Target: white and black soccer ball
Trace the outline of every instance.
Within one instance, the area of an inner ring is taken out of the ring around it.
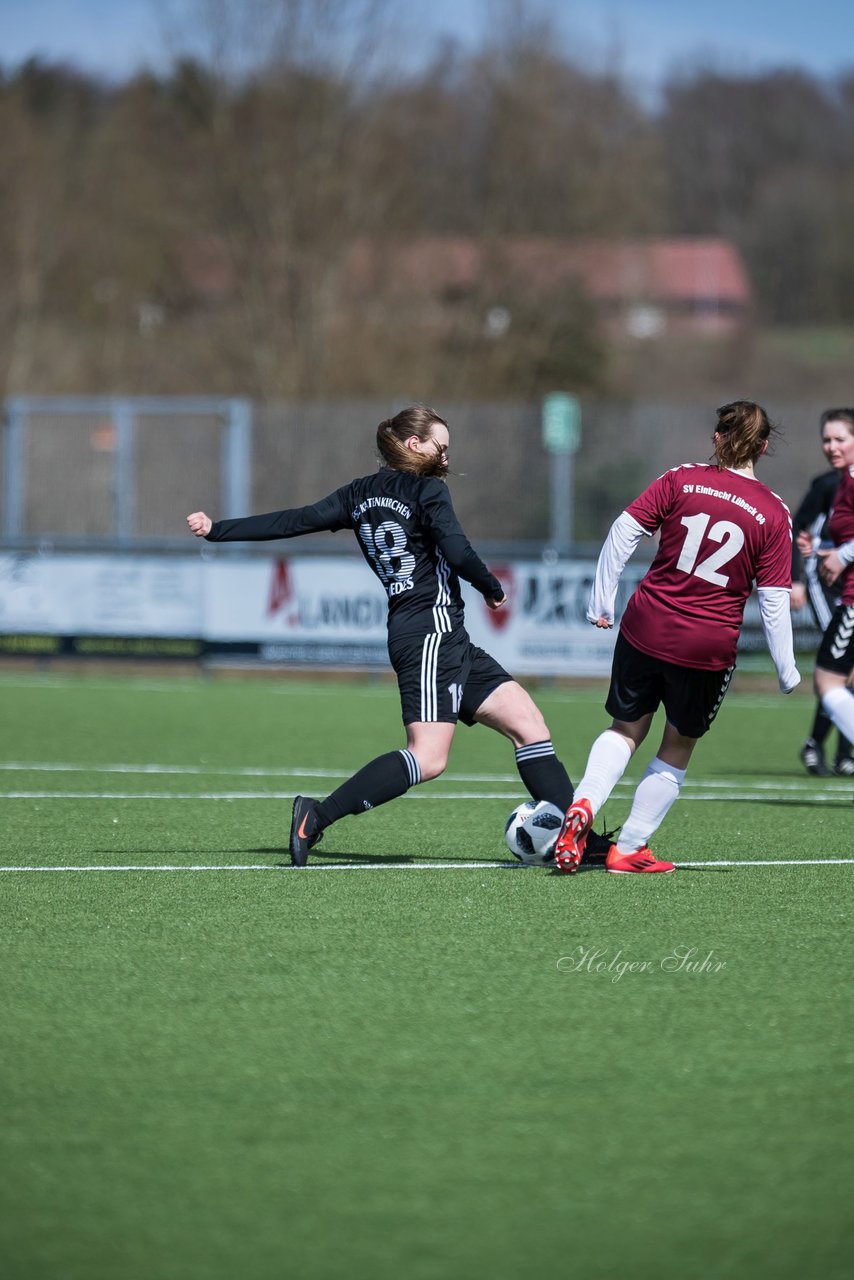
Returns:
[[[554,847],[564,816],[563,810],[547,801],[536,802],[530,799],[516,807],[507,820],[505,828],[505,840],[510,851],[518,861],[526,865],[545,865],[553,860]]]

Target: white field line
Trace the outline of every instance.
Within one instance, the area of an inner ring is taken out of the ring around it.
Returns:
[[[343,779],[351,776],[352,771],[309,767],[277,768],[234,766],[176,765],[157,763],[122,763],[82,764],[67,762],[40,762],[0,761],[0,772],[17,773],[65,773],[85,775],[102,774],[222,777],[316,778]],[[788,779],[783,783],[756,778],[749,781],[748,788],[753,791],[790,792],[794,790],[815,796],[818,784],[809,778]],[[466,774],[449,772],[442,775],[441,783],[520,784],[516,773],[478,773]],[[686,791],[702,790],[730,792],[734,788],[745,788],[745,775],[736,778],[686,779],[683,785],[683,798]],[[845,793],[853,787],[850,777],[823,781],[821,787],[833,794]],[[634,787],[637,780],[623,779],[617,786]]]
[[[154,763],[134,764],[116,763],[87,765],[74,763],[54,762],[31,763],[12,761],[0,762],[0,772],[20,772],[27,773],[50,772],[84,774],[112,773],[124,774],[247,777],[347,778],[354,772],[341,769],[321,769],[312,767],[292,768],[269,768],[236,766],[228,767],[200,765],[170,765]],[[443,774],[446,781],[460,782],[507,783],[518,780],[518,774]]]
[[[105,679],[52,676],[41,674],[20,673],[13,675],[0,674],[0,688],[5,687],[76,691],[85,686],[86,690],[113,690],[119,687],[122,692],[141,693],[206,693],[209,686],[205,680],[195,677],[184,679],[176,676],[174,681],[157,681],[143,677],[121,676]],[[538,701],[560,704],[594,703],[603,706],[608,684],[608,675],[584,679],[598,679],[599,687],[581,686],[576,689],[539,689],[535,695]],[[306,680],[289,681],[270,679],[264,687],[265,697],[271,695],[314,698],[319,696],[340,697],[342,693],[340,684]],[[346,693],[365,698],[386,698],[396,702],[399,696],[393,680],[382,678],[390,675],[390,668],[383,668],[366,677],[365,683],[347,682]],[[772,692],[765,694],[745,691],[741,693],[736,689],[729,692],[721,714],[733,704],[745,709],[781,707],[781,696]]]
[[[11,762],[0,762],[0,772],[100,774],[167,775],[248,777],[294,777],[345,778],[351,775],[345,770],[306,768],[268,768],[149,764],[76,764],[57,762],[31,763]],[[471,777],[458,777],[458,781],[512,781],[509,776],[476,775]]]
[[[854,865],[854,858],[837,858],[778,860],[777,859],[759,860],[728,860],[679,862],[674,865],[678,868],[684,869],[710,867],[737,867],[746,866],[757,867],[798,866],[849,865]]]
[[[297,793],[293,791],[242,791],[192,792],[141,791],[137,792],[17,790],[0,793],[0,800],[55,801],[59,800],[144,801],[212,801],[216,802],[251,801],[291,801]],[[815,790],[793,794],[791,788],[779,787],[774,791],[742,789],[738,791],[706,793],[681,793],[680,802],[714,802],[789,801],[793,799],[806,799],[815,804],[838,802],[840,797],[847,798],[849,792],[842,790]],[[401,798],[406,802],[431,802],[499,800],[517,802],[524,798],[518,786],[515,790],[473,791],[426,791],[413,789]],[[635,783],[622,783],[615,788],[615,798],[627,797]]]
[[[176,677],[174,684],[133,677],[117,677],[103,680],[91,678],[83,680],[70,677],[22,676],[0,676],[0,689],[5,686],[54,691],[77,691],[84,687],[86,691],[115,691],[134,693],[194,694],[207,693],[208,685],[200,679],[188,681]],[[280,695],[309,698],[342,696],[342,688],[339,684],[313,683],[307,680],[291,682],[270,680],[264,688],[264,697]],[[364,685],[348,684],[345,692],[361,698],[380,698],[400,699],[397,689],[391,680],[374,680],[369,676]],[[603,702],[603,693],[594,692],[590,699]],[[588,691],[579,691],[583,699],[588,696]],[[376,674],[381,677],[387,673],[381,669]]]
[[[277,874],[282,871],[316,872],[339,871],[403,871],[420,870],[443,871],[496,869],[527,870],[515,862],[477,862],[361,863],[315,864],[302,868],[264,864],[155,864],[36,866],[16,866],[0,867],[0,873],[185,872],[231,872],[264,871]],[[707,860],[676,863],[677,869],[756,867],[792,867],[854,865],[854,858],[826,858],[822,859],[756,860]]]

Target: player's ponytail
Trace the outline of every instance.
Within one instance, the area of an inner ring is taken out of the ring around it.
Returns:
[[[772,435],[777,433],[777,429],[771,422],[764,408],[754,402],[739,400],[723,406],[716,410],[718,419],[715,444],[715,460],[719,468],[741,469],[755,462],[763,453]]]
[[[437,449],[435,453],[421,453],[407,447],[406,441],[415,436],[422,442],[430,438],[432,428],[436,423],[447,427],[447,423],[429,407],[418,405],[402,410],[392,418],[384,420],[377,428],[377,451],[382,462],[396,470],[424,476],[436,476],[443,477],[448,473],[441,452]]]

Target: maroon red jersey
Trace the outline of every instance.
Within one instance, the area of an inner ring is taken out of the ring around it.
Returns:
[[[682,666],[713,670],[733,667],[745,603],[755,583],[759,587],[791,588],[792,516],[781,499],[758,480],[710,465],[685,465],[675,468],[657,479],[626,510],[648,532],[660,531],[660,544],[655,560],[630,599],[620,624],[622,633],[639,650]]]
[[[854,469],[846,469],[842,474],[835,497],[832,511],[824,535],[832,541],[836,547],[854,539]],[[842,605],[854,605],[854,565],[847,568],[835,584],[834,589],[840,593]]]

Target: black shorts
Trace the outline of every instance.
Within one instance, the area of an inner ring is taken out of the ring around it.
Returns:
[[[607,711],[614,719],[632,723],[655,711],[663,704],[667,719],[682,736],[699,739],[708,731],[725,696],[734,668],[713,671],[680,666],[646,654],[634,647],[622,634],[618,634],[613,659],[610,688],[605,706]]]
[[[473,724],[476,711],[494,689],[513,679],[491,655],[473,644],[464,629],[458,629],[449,633],[409,634],[389,640],[389,656],[398,680],[404,725],[416,722],[439,722]]]
[[[846,676],[854,666],[854,605],[840,605],[835,611],[823,636],[816,658],[816,667]]]

